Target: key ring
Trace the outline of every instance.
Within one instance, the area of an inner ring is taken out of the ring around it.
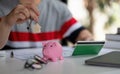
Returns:
[[[35,69],[39,70],[42,69],[43,65],[42,67],[42,64],[41,64],[37,61],[33,59],[28,59],[25,64],[24,67],[25,68],[31,70]]]
[[[30,21],[27,27],[27,30],[30,31],[31,29],[32,19],[30,19]]]
[[[43,64],[47,64],[48,62],[41,58],[40,56],[36,55],[33,57],[38,61]]]
[[[47,64],[48,62],[42,59],[40,56],[36,55],[35,54],[34,59],[28,59],[25,63],[24,68],[31,70],[35,69],[39,70],[42,69],[43,65],[43,64]]]

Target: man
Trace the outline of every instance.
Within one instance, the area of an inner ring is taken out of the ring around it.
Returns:
[[[1,19],[0,20],[0,35],[1,33],[0,40],[0,48],[2,48],[6,45],[13,48],[17,48],[32,47],[41,47],[41,42],[45,41],[54,40],[58,40],[58,41],[64,38],[74,43],[79,40],[91,40],[92,38],[92,37],[91,33],[76,21],[72,16],[66,5],[56,0],[12,0],[12,3],[11,0],[1,0],[0,5],[0,15]],[[40,26],[41,28],[41,33],[40,30]],[[37,26],[36,24],[37,22]]]

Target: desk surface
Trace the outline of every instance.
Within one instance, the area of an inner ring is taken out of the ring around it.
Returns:
[[[13,58],[4,59],[0,60],[0,74],[120,74],[120,70],[119,68],[103,67],[97,66],[93,66],[85,65],[84,62],[85,60],[96,56],[91,56],[83,55],[81,56],[72,56],[64,58],[64,60],[62,61],[54,62],[50,62],[46,65],[43,65],[43,68],[40,70],[35,70],[31,71],[26,69],[24,69],[24,65],[25,61],[20,60]]]

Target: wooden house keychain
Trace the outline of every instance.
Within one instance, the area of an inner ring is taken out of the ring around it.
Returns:
[[[33,25],[32,21],[34,20],[30,20],[30,23],[29,23],[27,28],[29,32],[30,31],[33,33],[40,33],[41,31],[41,27],[39,23],[37,22],[36,21]]]
[[[40,24],[36,22],[33,26],[32,24],[32,32],[35,33],[40,33],[41,32],[41,28]]]

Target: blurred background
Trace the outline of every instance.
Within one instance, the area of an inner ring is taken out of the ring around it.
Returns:
[[[120,0],[60,0],[64,2],[65,2],[73,15],[80,23],[81,21],[81,24],[85,26],[93,33],[95,41],[96,40],[105,40],[105,34],[115,34],[117,32],[117,28],[120,27]]]

